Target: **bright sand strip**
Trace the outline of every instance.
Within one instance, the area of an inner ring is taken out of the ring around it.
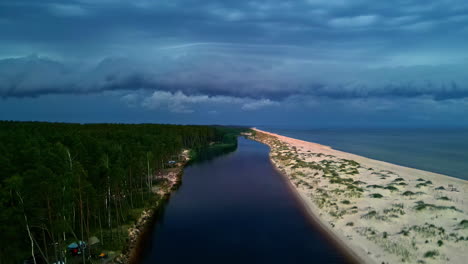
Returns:
[[[312,217],[345,249],[351,252],[360,263],[468,263],[468,182],[460,179],[371,159],[333,149],[327,146],[286,137],[256,129],[252,129],[256,132],[250,138],[270,146],[270,157],[275,166],[287,177],[303,201]]]

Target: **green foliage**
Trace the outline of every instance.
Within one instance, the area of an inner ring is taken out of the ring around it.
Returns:
[[[446,196],[441,197],[437,198],[437,200],[441,200],[450,201],[451,199]]]
[[[461,221],[458,225],[460,228],[464,229],[468,229],[468,220],[465,219]]]
[[[432,258],[439,255],[439,252],[436,250],[433,250],[425,252],[424,257],[427,258]]]
[[[384,196],[378,193],[374,193],[369,195],[371,198],[381,198]]]
[[[428,204],[422,201],[419,201],[415,203],[418,205],[414,206],[415,211],[416,210],[419,211],[427,209],[432,210],[452,210],[460,212],[462,211],[458,209],[454,206],[440,206],[432,204]]]
[[[391,192],[395,191],[399,191],[397,190],[399,189],[391,185],[389,185],[384,188],[385,189],[392,191]]]
[[[177,161],[183,148],[197,150],[213,142],[220,142],[234,144],[236,131],[232,128],[201,126],[160,125],[146,124],[134,125],[112,124],[77,124],[26,122],[0,122],[0,263],[17,263],[30,254],[28,227],[35,242],[35,252],[43,251],[49,258],[50,263],[55,262],[54,256],[70,242],[74,240],[86,240],[91,236],[97,236],[105,248],[112,249],[125,243],[126,230],[121,227],[135,218],[132,213],[137,208],[144,208],[154,204],[158,197],[152,193],[152,187],[163,188],[164,181],[153,181],[153,176],[168,166],[168,161],[173,160]]]

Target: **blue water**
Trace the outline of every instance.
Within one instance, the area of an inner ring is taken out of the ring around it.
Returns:
[[[236,263],[276,263],[280,264],[293,263],[349,263],[342,254],[317,228],[310,224],[306,214],[288,188],[284,178],[273,167],[268,156],[269,148],[265,145],[239,137],[238,149],[233,153],[187,167],[184,172],[182,185],[170,198],[163,216],[157,223],[150,239],[146,244],[147,248],[142,263],[146,264],[155,263]]]
[[[463,179],[468,180],[468,129],[349,129],[303,129],[299,130],[291,129],[285,129],[266,127],[258,127],[261,129],[290,137],[322,144],[330,146],[336,149],[370,158],[419,169],[443,174]]]

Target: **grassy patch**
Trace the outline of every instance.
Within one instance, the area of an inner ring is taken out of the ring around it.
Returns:
[[[418,204],[412,208],[416,210],[417,211],[419,211],[427,209],[432,210],[452,210],[460,212],[462,211],[458,209],[454,206],[440,206],[432,204],[428,204],[422,201],[419,201],[415,203]]]
[[[468,220],[465,219],[461,221],[458,225],[460,228],[464,229],[468,229]]]
[[[430,250],[432,251],[428,251],[424,253],[424,257],[427,258],[433,258],[439,255],[439,252],[436,250]]]
[[[390,190],[391,192],[400,190],[394,186],[391,185],[387,185],[384,189]]]
[[[374,194],[370,194],[369,197],[374,198],[381,198],[384,196],[378,193],[372,193]]]
[[[441,197],[437,198],[437,200],[451,201],[451,199],[446,196]]]

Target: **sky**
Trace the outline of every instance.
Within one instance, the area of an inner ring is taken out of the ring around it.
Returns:
[[[468,0],[441,0],[431,1],[409,0],[382,1],[362,0],[269,0],[265,1],[193,0],[71,0],[67,1],[0,0],[0,120],[24,120],[66,122],[166,123],[199,124],[261,125],[303,127],[468,127]]]

